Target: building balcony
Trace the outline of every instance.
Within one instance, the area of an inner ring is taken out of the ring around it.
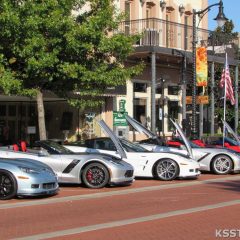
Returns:
[[[177,23],[155,18],[150,18],[146,19],[143,19],[127,21],[121,23],[120,26],[119,31],[125,34],[142,34],[141,39],[136,43],[136,47],[141,46],[157,46],[165,48],[171,48],[188,51],[192,51],[192,36],[193,30],[192,26]],[[197,28],[197,39],[199,44],[203,44],[209,47],[209,50],[218,53],[214,50],[220,49],[217,47],[224,45],[234,45],[238,37],[234,38],[228,34],[218,33],[204,29]]]

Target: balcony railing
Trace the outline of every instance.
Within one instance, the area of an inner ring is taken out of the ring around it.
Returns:
[[[127,21],[121,23],[119,30],[120,31],[126,34],[132,34],[141,33],[142,35],[140,41],[136,43],[136,45],[143,46],[159,46],[167,48],[172,48],[190,51],[192,50],[192,34],[193,30],[192,26],[177,23],[155,18],[144,19]],[[197,28],[197,37],[198,43],[203,43],[207,46],[213,46],[225,45],[233,43],[233,38],[226,34],[221,33],[217,33],[208,30]]]

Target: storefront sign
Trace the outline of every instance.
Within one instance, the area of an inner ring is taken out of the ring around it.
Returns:
[[[196,103],[199,104],[209,104],[209,96],[196,96]],[[192,104],[192,96],[186,96],[186,104]]]
[[[34,126],[28,126],[27,129],[27,133],[30,134],[36,134],[36,127]]]
[[[127,121],[125,117],[127,114],[127,112],[125,112],[113,111],[113,126],[128,126],[128,125]]]

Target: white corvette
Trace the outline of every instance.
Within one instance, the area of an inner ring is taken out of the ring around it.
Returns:
[[[191,144],[192,150],[193,158],[200,163],[200,171],[210,171],[216,174],[222,175],[232,173],[236,173],[240,171],[240,157],[239,153],[233,151],[225,148],[201,147],[188,140],[182,130],[180,126],[176,123],[179,126],[176,129],[179,135],[178,140],[181,146],[173,147],[168,143],[169,147],[164,145],[162,139],[161,139],[134,119],[129,116],[125,117],[129,123],[139,132],[143,133],[150,138],[139,142],[140,145],[146,149],[156,152],[163,152],[167,151],[176,153],[187,154],[187,150],[183,146],[187,141],[190,146]],[[234,135],[233,132],[230,128],[230,126],[225,123],[228,131]],[[237,142],[237,138],[235,135],[236,140]]]
[[[123,160],[131,164],[134,168],[134,175],[138,177],[152,177],[156,179],[165,180],[172,180],[178,178],[197,177],[200,173],[199,169],[200,167],[199,163],[192,159],[191,147],[189,145],[185,145],[188,150],[188,156],[183,156],[185,155],[175,153],[165,152],[158,153],[149,151],[137,144],[130,142],[125,139],[118,139],[114,134],[110,128],[102,121],[98,122],[102,128],[111,138],[103,138],[89,139],[84,142],[78,142],[66,145],[64,146],[75,152],[97,152],[110,154],[114,156],[124,156]]]

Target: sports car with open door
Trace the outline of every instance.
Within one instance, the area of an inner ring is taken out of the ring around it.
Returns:
[[[149,150],[156,152],[165,152],[167,151],[176,153],[187,154],[188,152],[184,144],[188,143],[191,147],[192,151],[193,159],[200,163],[200,171],[211,171],[216,174],[226,174],[240,171],[240,155],[235,152],[225,148],[201,147],[188,140],[182,130],[180,126],[176,123],[177,128],[176,129],[178,133],[178,137],[173,140],[174,144],[168,145],[161,139],[156,135],[146,128],[140,123],[134,119],[129,116],[126,116],[127,121],[139,132],[145,134],[149,138],[139,142],[141,146]]]
[[[101,188],[107,185],[130,185],[134,180],[134,174],[133,167],[129,164],[121,159],[121,156],[118,157],[105,154],[95,153],[96,154],[84,153],[77,154],[57,143],[50,140],[45,140],[41,141],[37,141],[33,148],[28,148],[26,152],[14,151],[13,150],[0,148],[0,156],[5,158],[32,159],[37,160],[46,164],[52,168],[57,175],[59,183],[74,183],[78,184],[83,183],[86,187],[93,188]]]
[[[102,121],[98,123],[109,137],[103,138],[90,139],[85,141],[81,144],[78,143],[65,145],[69,150],[76,152],[92,152],[97,153],[97,152],[110,154],[113,156],[119,156],[119,154],[124,155],[124,160],[133,166],[134,170],[135,176],[140,177],[149,177],[162,180],[172,180],[178,178],[183,178],[192,177],[196,178],[200,174],[199,167],[199,163],[191,159],[191,148],[188,148],[188,157],[181,154],[167,151],[158,153],[149,151],[142,147],[138,144],[135,144],[125,139],[121,139],[117,138],[111,129]]]

